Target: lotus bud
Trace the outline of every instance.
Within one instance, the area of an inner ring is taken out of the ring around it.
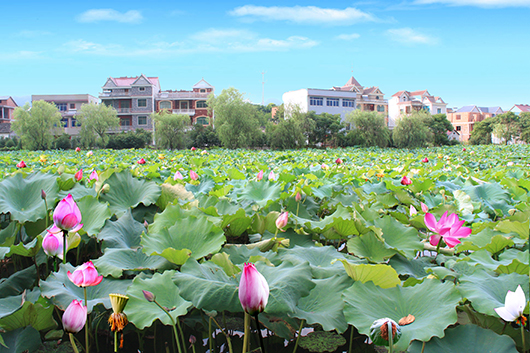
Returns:
[[[72,333],[76,333],[80,331],[85,325],[87,317],[87,307],[83,306],[81,301],[74,299],[70,305],[68,306],[63,315],[62,318],[63,327],[66,332]]]
[[[82,151],[81,150],[80,147],[76,147],[75,151],[78,152]]]
[[[93,151],[88,151],[86,154],[87,157],[89,157],[93,155]]]
[[[389,327],[391,325],[392,340],[394,344],[400,339],[401,335],[401,328],[394,320],[387,318],[382,318],[374,321],[370,328],[370,338],[375,345],[382,346],[389,346],[389,340],[390,336]]]
[[[411,179],[409,179],[405,174],[402,178],[401,183],[403,185],[410,185],[412,183]]]
[[[16,163],[16,167],[19,168],[25,168],[27,167],[26,163],[22,160],[17,164]]]
[[[107,193],[110,189],[110,185],[108,184],[104,184],[103,187],[102,187],[100,192],[103,193]]]
[[[276,176],[274,172],[272,170],[269,174],[268,178],[270,181],[274,181],[276,180]]]
[[[335,162],[338,166],[339,165],[343,163],[342,159],[341,158],[337,158]]]
[[[195,151],[196,149],[196,147],[191,147],[191,151]]]
[[[283,228],[287,225],[288,219],[288,212],[282,212],[275,222],[278,229],[279,229],[283,231],[282,227]]]
[[[83,169],[80,169],[79,171],[74,174],[74,178],[78,183],[83,177]]]
[[[156,300],[156,296],[151,292],[146,290],[142,290],[143,294],[145,298],[148,302],[154,302]]]
[[[93,180],[97,181],[99,180],[98,173],[97,174],[96,170],[93,170],[89,177],[90,182],[91,181]]]
[[[41,198],[44,200],[46,200],[46,196],[47,196],[45,191],[42,189],[41,190]]]
[[[296,202],[300,202],[302,198],[301,193],[298,191],[295,196],[295,200]]]
[[[410,205],[410,211],[409,209],[410,216],[413,216],[417,214],[418,213],[416,209],[413,205]]]
[[[193,180],[198,180],[199,178],[198,174],[192,170],[190,172],[190,178]]]
[[[62,234],[58,233],[55,234],[48,231],[44,237],[42,243],[42,247],[47,256],[56,256],[62,259],[63,257],[63,248],[64,238]]]
[[[252,263],[245,263],[239,286],[239,290],[238,293],[241,304],[243,308],[249,315],[253,316],[258,314],[264,310],[267,304],[269,295],[269,287],[265,278],[259,272]]]
[[[181,180],[183,179],[183,175],[179,172],[181,171],[176,171],[176,173],[175,173],[173,178],[176,182],[176,180]]]
[[[146,162],[144,158],[142,158],[138,160],[137,163],[140,164],[145,164]]]
[[[257,174],[257,181],[258,181],[262,180],[264,172],[263,174],[263,170],[259,170],[261,171]]]
[[[196,337],[194,335],[190,335],[189,339],[190,347],[196,343]]]
[[[80,211],[71,194],[68,194],[68,196],[59,202],[53,213],[53,220],[55,225],[59,228],[65,231],[70,231],[75,232],[79,230],[82,226],[81,222],[82,218]]]
[[[429,211],[429,207],[427,205],[422,202],[420,202],[421,208],[424,213],[427,213]]]
[[[324,163],[321,165],[321,169],[326,170],[330,169],[329,168],[329,166]]]
[[[426,156],[423,160],[422,158],[422,162],[425,163],[429,162],[429,160]]]
[[[102,280],[104,276],[99,276],[99,275],[92,262],[90,260],[79,267],[72,273],[69,270],[67,273],[68,278],[78,287],[84,287],[95,286],[99,284]]]

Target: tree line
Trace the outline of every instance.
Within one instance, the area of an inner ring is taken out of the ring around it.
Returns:
[[[487,118],[482,121],[475,124],[470,135],[469,143],[477,145],[480,144],[492,144],[492,136],[497,137],[503,144],[514,143],[530,143],[530,112],[524,112],[519,115],[516,115],[512,112],[507,112],[502,114]]]

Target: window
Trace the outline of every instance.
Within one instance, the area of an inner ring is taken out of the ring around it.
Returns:
[[[144,87],[139,87],[139,91],[145,91],[146,88]]]
[[[407,106],[406,108],[406,112],[408,115],[411,111],[411,110],[410,106]]]
[[[71,127],[75,127],[77,126],[77,122],[75,118],[71,118]]]
[[[202,116],[201,117],[197,117],[196,120],[196,124],[203,125],[208,125],[209,121],[208,117]]]
[[[147,100],[145,99],[138,99],[138,107],[147,107]]]
[[[181,101],[180,104],[180,109],[188,109],[188,102],[186,101]]]
[[[200,93],[206,93],[206,89],[200,89]]]
[[[147,116],[139,116],[138,119],[138,125],[147,125]]]
[[[402,99],[402,101],[406,101],[406,96],[403,96]]]
[[[321,97],[310,97],[310,105],[317,106],[323,106],[323,98]]]
[[[376,96],[376,100],[379,100],[379,96]]]
[[[461,131],[461,126],[456,126],[456,131]]]
[[[441,108],[437,108],[437,114],[440,114],[441,112]]]
[[[70,108],[71,110],[76,109],[76,107],[75,103],[70,103]]]
[[[207,106],[206,101],[197,101],[196,106],[196,108],[207,108]]]
[[[345,107],[354,107],[355,105],[355,101],[351,99],[343,99],[342,102],[342,106]]]
[[[385,110],[384,106],[380,105],[377,106],[377,111],[380,112],[384,112]]]
[[[131,124],[131,122],[129,118],[124,118],[120,120],[120,125],[123,126],[130,126]]]
[[[62,119],[61,120],[62,125],[61,123],[61,125],[66,128],[68,127],[68,118],[64,118]]]
[[[456,115],[456,120],[460,120],[461,119],[461,115]]]
[[[327,106],[334,106],[338,107],[339,105],[339,99],[337,98],[327,98],[326,101]]]
[[[67,111],[67,104],[65,103],[56,103],[56,105],[58,109],[58,110],[62,112]]]
[[[172,107],[172,106],[171,102],[167,101],[162,101],[161,103],[160,101],[159,107],[162,111],[162,109],[166,109],[170,110]]]

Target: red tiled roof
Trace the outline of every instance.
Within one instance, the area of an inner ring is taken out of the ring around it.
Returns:
[[[130,86],[140,77],[138,76],[134,77],[126,77],[112,78],[111,76],[111,80],[119,87]],[[160,87],[159,85],[159,81],[158,77],[147,77],[150,83],[158,87]]]
[[[397,96],[399,96],[404,93],[410,94],[408,93],[410,92],[406,91],[402,90],[404,91],[399,91],[396,93],[392,95],[392,97]]]
[[[351,86],[349,87],[353,86],[362,87],[354,77],[352,76],[348,81],[343,87],[343,88],[346,87]]]
[[[426,90],[419,90],[421,91],[416,91],[410,92],[410,94],[408,95],[413,96],[420,96],[426,93],[428,91]]]
[[[526,104],[515,104],[514,107],[516,107],[522,111],[523,112],[530,112],[530,105]]]

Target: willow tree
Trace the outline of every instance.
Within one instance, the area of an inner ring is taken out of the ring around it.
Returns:
[[[185,134],[187,128],[190,124],[190,117],[187,115],[177,114],[173,114],[163,109],[161,112],[151,114],[151,117],[155,125],[155,133],[156,145],[163,148],[172,149],[182,149],[186,147]]]
[[[80,136],[84,145],[87,146],[98,145],[101,147],[105,147],[109,138],[107,134],[108,130],[114,128],[118,128],[120,125],[120,120],[117,115],[117,111],[112,107],[105,104],[97,104],[91,103],[82,105],[78,114],[76,117],[78,122],[81,126]]]
[[[55,104],[46,102],[41,100],[33,102],[32,107],[27,103],[22,107],[15,108],[12,126],[13,131],[21,138],[23,148],[33,150],[46,150],[50,148],[54,140],[54,136],[58,136],[63,132],[60,112]]]

